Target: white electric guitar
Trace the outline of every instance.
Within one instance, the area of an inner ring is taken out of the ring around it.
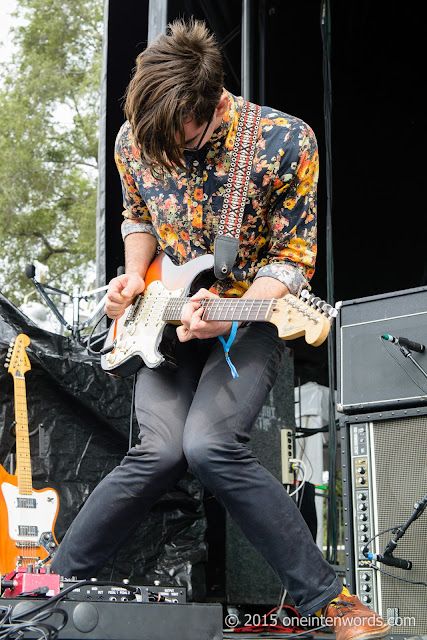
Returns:
[[[49,561],[51,554],[58,546],[53,531],[59,506],[58,494],[52,489],[34,490],[32,486],[32,474],[27,411],[26,390],[24,375],[31,367],[25,348],[30,344],[30,339],[24,334],[20,334],[10,346],[6,365],[14,380],[16,447],[16,475],[10,475],[0,464],[0,574],[6,575],[19,567],[25,567],[30,564],[42,565]]]
[[[167,341],[163,339],[165,327],[169,324],[180,324],[181,312],[191,288],[206,272],[212,270],[214,257],[208,253],[180,266],[175,266],[166,254],[160,253],[151,264],[145,278],[146,288],[134,301],[122,317],[111,324],[101,355],[101,366],[105,372],[122,377],[131,375],[144,365],[150,368],[155,368],[166,362],[173,362],[173,358],[167,351]],[[281,299],[208,298],[201,301],[204,308],[203,320],[270,322],[276,325],[280,338],[291,340],[304,335],[307,342],[315,347],[323,343],[328,335],[332,319],[337,315],[336,309],[308,292],[303,292],[304,297],[299,298],[289,294]]]

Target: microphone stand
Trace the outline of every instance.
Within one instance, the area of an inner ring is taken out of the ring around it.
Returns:
[[[383,556],[388,557],[393,557],[393,552],[397,545],[398,540],[403,537],[406,531],[413,522],[420,517],[423,512],[427,506],[427,493],[420,501],[414,505],[414,512],[404,524],[393,531],[395,535],[394,539],[393,539],[387,543]]]
[[[427,379],[427,373],[419,364],[413,357],[409,349],[399,343],[399,348],[403,355],[409,359],[418,369]]]

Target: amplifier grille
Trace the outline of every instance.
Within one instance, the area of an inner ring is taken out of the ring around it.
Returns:
[[[420,501],[427,493],[427,415],[373,422],[373,433],[375,459],[374,463],[375,471],[374,494],[376,498],[378,532],[397,526],[403,525],[413,513],[414,504]],[[395,576],[416,582],[427,582],[427,508],[422,515],[410,525],[403,537],[399,540],[394,556],[413,562],[412,570],[408,571],[380,564],[376,565],[391,575],[377,573],[381,613],[385,619],[390,615],[390,611],[397,609],[401,624],[401,628],[394,627],[394,632],[413,635],[427,633],[427,586],[415,585],[399,580]],[[383,552],[388,541],[394,537],[391,531],[378,538],[377,552]]]

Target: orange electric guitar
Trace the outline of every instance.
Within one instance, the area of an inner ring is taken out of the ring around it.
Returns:
[[[136,297],[133,304],[127,308],[123,316],[111,324],[101,358],[101,367],[105,372],[122,377],[134,374],[142,365],[155,369],[170,359],[167,353],[163,351],[163,334],[167,323],[179,324],[183,307],[188,300],[187,296],[194,284],[198,282],[200,277],[212,270],[214,263],[214,256],[210,254],[200,256],[183,265],[176,266],[165,253],[161,252],[150,265],[145,278],[146,291]],[[203,320],[269,322],[276,325],[279,337],[289,340],[304,336],[307,343],[317,346],[323,343],[328,336],[332,320],[336,317],[337,309],[304,290],[299,297],[289,294],[280,299],[210,298],[199,302],[204,309]]]
[[[0,464],[0,574],[6,574],[19,567],[25,567],[31,564],[40,566],[48,562],[57,545],[53,530],[59,507],[58,494],[52,489],[34,490],[32,486],[32,475],[27,411],[26,390],[24,375],[31,367],[25,348],[31,343],[29,337],[21,333],[10,346],[6,365],[14,380],[16,447],[16,475],[10,475]]]

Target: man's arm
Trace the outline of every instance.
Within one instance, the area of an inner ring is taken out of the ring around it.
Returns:
[[[266,299],[281,298],[289,293],[287,286],[277,279],[271,277],[266,276],[257,278],[243,295],[242,298],[257,299]]]
[[[125,247],[125,274],[112,279],[107,292],[107,302],[105,306],[105,312],[109,318],[116,319],[120,318],[123,314],[125,310],[131,303],[135,296],[143,291],[145,287],[144,279],[148,268],[155,255],[157,245],[157,241],[156,237],[148,233],[132,233],[127,235],[124,241]]]

